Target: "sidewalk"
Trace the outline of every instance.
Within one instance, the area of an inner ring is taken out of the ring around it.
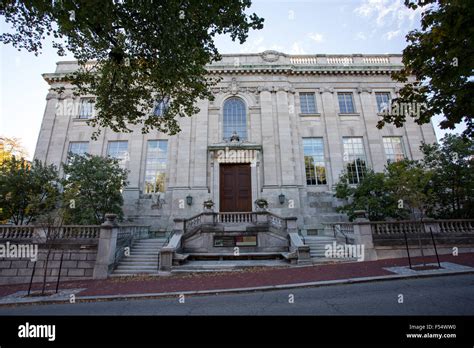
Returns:
[[[144,276],[113,278],[105,280],[92,280],[60,282],[60,289],[68,293],[75,293],[76,301],[85,300],[130,297],[169,296],[183,293],[190,294],[273,289],[306,286],[313,286],[400,278],[474,272],[474,253],[465,253],[458,256],[446,255],[440,256],[440,261],[446,264],[446,268],[442,270],[411,271],[407,269],[408,259],[391,259],[376,261],[329,264],[290,268],[253,268],[240,271],[230,272],[175,274],[164,276]],[[69,299],[69,295],[54,299],[30,297],[17,302],[9,299],[14,294],[21,291],[27,291],[29,284],[0,285],[0,300],[3,304],[14,303],[64,301]],[[425,257],[425,263],[436,263],[436,257]],[[422,263],[422,257],[411,259],[414,266]],[[55,290],[56,283],[48,283],[47,290]],[[37,291],[41,289],[41,284],[34,284],[32,289]],[[402,268],[402,272],[393,272]]]

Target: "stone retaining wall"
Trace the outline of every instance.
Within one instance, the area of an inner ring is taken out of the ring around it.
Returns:
[[[69,249],[52,249],[48,259],[46,274],[46,282],[57,282],[59,271],[61,267],[60,281],[73,280],[92,279],[94,267],[97,255],[97,247],[95,246],[82,249],[79,246],[75,248],[69,247]],[[45,272],[46,258],[48,250],[43,246],[39,246],[38,257],[36,263],[27,258],[0,258],[0,284],[10,284],[29,283],[34,269],[35,271],[33,282],[42,282]],[[63,254],[63,260],[61,265],[61,254]]]

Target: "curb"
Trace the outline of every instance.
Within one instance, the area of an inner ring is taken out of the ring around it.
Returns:
[[[474,270],[466,270],[462,271],[448,271],[432,274],[396,275],[365,277],[343,279],[300,283],[274,285],[254,287],[205,290],[168,292],[115,295],[79,296],[75,297],[75,303],[99,301],[108,301],[132,299],[146,299],[163,298],[184,295],[207,295],[227,293],[242,293],[260,291],[267,291],[289,289],[297,288],[316,287],[349,284],[396,280],[411,278],[423,278],[467,274],[474,274]],[[34,300],[26,302],[19,302],[1,303],[0,308],[4,306],[20,305],[49,304],[68,304],[71,302],[66,299],[53,299],[49,300]]]

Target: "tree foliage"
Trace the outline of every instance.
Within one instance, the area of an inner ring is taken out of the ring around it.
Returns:
[[[433,174],[432,178],[433,184],[433,191],[435,195],[437,204],[433,207],[433,216],[439,218],[474,218],[474,141],[464,137],[448,134],[441,140],[441,144],[425,144],[421,147],[424,154],[424,166],[430,169]]]
[[[351,185],[347,173],[343,173],[340,177],[339,181],[336,185],[336,191],[335,196],[347,203],[337,208],[337,211],[346,213],[352,222],[356,217],[356,211],[361,210],[365,210],[370,221],[380,221],[389,218],[403,218],[408,216],[408,212],[406,208],[399,209],[397,200],[390,187],[388,186],[386,173],[377,173],[372,170],[368,170],[366,174],[358,185]]]
[[[38,217],[55,209],[59,196],[59,184],[58,173],[56,169],[53,165],[48,166],[43,164],[39,161],[35,160],[32,165],[22,158],[18,159],[14,156],[5,160],[0,168],[0,220],[9,220],[16,224],[28,224]]]
[[[448,134],[441,140],[441,144],[422,144],[421,149],[424,155],[424,159],[417,161],[404,160],[387,164],[382,173],[375,173],[369,170],[362,180],[357,186],[349,184],[347,174],[342,174],[336,186],[335,196],[345,202],[337,211],[347,213],[352,221],[355,217],[354,211],[359,210],[366,210],[371,221],[379,220],[428,217],[444,219],[474,219],[474,141],[460,135]]]
[[[433,116],[438,115],[445,116],[440,125],[442,129],[454,129],[457,124],[464,122],[467,126],[464,134],[470,137],[474,137],[474,125],[473,121],[474,81],[473,77],[474,65],[474,9],[472,1],[458,0],[445,1],[441,0],[405,0],[405,5],[413,10],[423,5],[423,11],[421,21],[421,29],[410,31],[406,37],[409,44],[403,51],[403,58],[404,70],[391,74],[393,78],[405,84],[400,91],[400,97],[392,102],[397,103],[416,103],[423,106],[421,113],[411,115],[418,124],[428,123]],[[394,123],[398,128],[404,124],[407,115],[402,113],[394,114],[386,113],[378,125],[379,129],[386,123]],[[414,75],[414,81],[409,78]]]
[[[11,159],[14,155],[17,159],[20,158],[24,158],[28,155],[26,150],[21,144],[21,140],[14,137],[0,136],[0,166],[7,160]]]
[[[221,58],[213,40],[218,34],[230,34],[231,38],[242,43],[247,39],[249,29],[262,29],[264,20],[255,14],[248,15],[244,11],[252,5],[250,0],[143,1],[139,0],[116,1],[64,0],[51,1],[35,0],[5,0],[0,3],[0,13],[13,28],[14,33],[3,33],[0,37],[1,42],[38,54],[47,36],[52,36],[59,55],[64,55],[68,49],[80,63],[80,70],[67,78],[74,84],[76,95],[96,95],[97,116],[89,122],[93,125],[110,128],[116,131],[131,131],[131,124],[140,124],[144,133],[154,128],[169,134],[175,134],[180,131],[176,116],[190,116],[200,111],[194,104],[198,98],[212,98],[210,87],[217,80],[206,77],[205,65]],[[165,100],[170,100],[165,112],[161,117],[154,116],[152,111],[156,103]],[[92,66],[85,63],[94,61]]]
[[[119,166],[119,162],[115,159],[86,154],[81,156],[77,155],[71,156],[69,162],[64,165],[64,170],[65,178],[63,179],[64,221],[67,224],[100,224],[104,222],[106,213],[112,213],[117,214],[120,219],[123,217],[122,204],[123,206],[123,199],[121,191],[127,184],[127,171]]]

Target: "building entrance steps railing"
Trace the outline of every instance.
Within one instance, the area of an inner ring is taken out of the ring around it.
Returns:
[[[159,266],[161,270],[170,270],[172,266],[175,262],[186,258],[186,255],[181,253],[182,245],[183,241],[191,237],[200,231],[205,227],[211,228],[230,226],[242,226],[262,228],[263,229],[256,233],[269,232],[280,235],[278,238],[288,241],[288,250],[292,250],[294,253],[285,252],[284,257],[292,261],[299,255],[303,259],[307,253],[305,253],[306,247],[298,234],[297,221],[297,217],[282,217],[268,211],[246,212],[216,212],[208,211],[196,215],[186,219],[180,218],[174,219],[174,229],[172,234],[169,238],[169,242],[161,249]],[[290,233],[295,234],[290,237]]]
[[[323,231],[323,235],[328,236],[334,237],[337,242],[348,244],[354,244],[354,230],[353,223],[347,222],[339,222],[335,223],[327,223],[323,224],[324,228]]]
[[[211,225],[215,226],[219,224],[228,225],[234,224],[239,225],[249,224],[250,225],[267,225],[272,230],[276,232],[285,233],[291,231],[297,232],[296,217],[281,217],[269,211],[262,211],[258,212],[203,212],[187,219],[179,218],[174,219],[174,231],[183,231],[183,237],[186,238],[192,235],[204,225]]]

